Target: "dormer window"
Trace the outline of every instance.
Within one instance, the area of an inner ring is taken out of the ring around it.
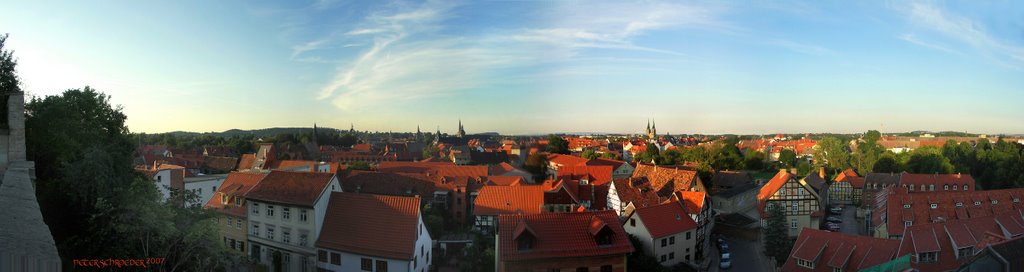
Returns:
[[[998,200],[992,199],[991,202],[992,205],[996,205],[998,202]]]
[[[935,209],[937,208],[937,204],[936,203],[932,203],[931,205],[930,203],[930,207],[931,209]]]
[[[932,184],[930,185],[929,186],[929,190],[931,191],[935,191],[935,186],[936,185]]]
[[[905,228],[906,227],[912,226],[913,221],[909,220],[908,220],[904,221]]]
[[[961,202],[957,202],[956,205],[956,207],[963,207],[963,203]]]
[[[1020,198],[1013,198],[1013,203],[1020,203]]]
[[[974,204],[976,206],[980,206],[981,204],[981,202],[979,201],[975,201]]]
[[[589,180],[585,179],[580,179],[579,181],[579,185],[587,185],[589,184]]]
[[[813,269],[815,267],[815,263],[810,261],[803,260],[798,258],[796,258],[797,260],[797,264],[802,267],[809,268]]]
[[[904,204],[903,207],[905,209],[910,209],[910,206],[912,205],[908,204]]]
[[[533,244],[534,240],[532,236],[527,234],[522,236],[517,239],[518,250],[528,250],[532,249]]]
[[[925,253],[920,253],[917,255],[917,259],[918,263],[933,263],[937,261],[937,258],[938,252],[923,252]]]
[[[909,191],[913,191],[915,190],[915,186],[914,184],[910,184],[909,189]]]
[[[953,191],[958,191],[958,187],[955,183],[952,187],[953,189]]]
[[[944,191],[948,191],[949,189],[949,185],[947,184],[945,185],[944,186]]]

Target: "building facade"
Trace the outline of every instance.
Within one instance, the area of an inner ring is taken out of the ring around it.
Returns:
[[[317,269],[329,271],[389,271],[412,272],[429,271],[433,256],[431,238],[420,213],[420,197],[387,196],[366,194],[334,192],[331,196],[326,218],[317,242]]]
[[[785,212],[785,221],[789,227],[789,237],[797,237],[802,228],[817,228],[820,222],[820,217],[824,214],[820,208],[818,195],[812,187],[805,183],[795,179],[793,175],[782,169],[778,174],[762,187],[758,195],[759,208],[763,227],[767,222],[770,209],[775,208],[782,208]]]

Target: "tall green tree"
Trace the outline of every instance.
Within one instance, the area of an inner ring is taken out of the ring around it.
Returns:
[[[872,167],[874,173],[896,173],[900,172],[901,167],[899,163],[896,158],[895,154],[889,152],[884,154],[876,161]]]
[[[883,146],[878,142],[882,135],[877,131],[873,130],[869,130],[862,138],[863,142],[859,143],[854,153],[853,151],[852,162],[853,166],[861,173],[871,173],[875,164],[881,157],[885,150]]]
[[[850,166],[850,154],[845,145],[842,141],[835,137],[829,136],[823,138],[817,143],[818,147],[814,153],[814,158],[818,163],[819,166],[826,166],[831,169],[836,173],[845,169]]]
[[[929,146],[915,149],[910,152],[910,156],[903,169],[910,173],[929,174],[948,174],[953,173],[954,167],[947,158],[943,156],[938,148]]]
[[[781,151],[780,150],[779,161],[783,167],[792,167],[795,165],[796,161],[796,154],[793,150],[785,149]]]
[[[785,221],[785,213],[784,208],[777,205],[771,205],[769,208],[769,217],[764,230],[765,237],[764,242],[765,250],[769,256],[773,258],[779,263],[784,263],[788,258],[793,246],[793,240],[788,237],[788,228]]]
[[[556,135],[550,135],[548,138],[548,144],[546,149],[548,153],[566,154],[570,154],[567,141],[561,137]]]
[[[588,148],[584,150],[580,156],[583,158],[588,159],[595,159],[600,157],[600,155],[595,152],[592,148]]]
[[[3,94],[21,93],[19,79],[16,73],[16,61],[13,56],[13,52],[5,49],[5,42],[9,35],[5,34],[0,37],[0,104],[4,110],[0,110],[0,129],[8,129],[8,118],[6,108],[9,97]]]
[[[135,147],[124,124],[126,117],[119,108],[109,105],[109,97],[87,87],[83,89],[68,90],[61,94],[32,99],[26,106],[26,145],[29,158],[36,162],[37,192],[43,216],[50,229],[66,267],[70,267],[70,260],[77,259],[129,258],[166,257],[165,263],[161,270],[213,270],[231,259],[220,241],[213,220],[216,215],[197,206],[184,207],[173,202],[163,202],[153,183],[132,168],[132,153]],[[186,192],[179,196],[187,201],[197,199],[194,193]]]

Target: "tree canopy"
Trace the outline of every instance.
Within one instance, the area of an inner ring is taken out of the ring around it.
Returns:
[[[570,154],[567,141],[561,137],[556,135],[550,135],[548,138],[547,152],[551,153],[564,154]]]

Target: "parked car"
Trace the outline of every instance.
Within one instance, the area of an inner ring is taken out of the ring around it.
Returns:
[[[834,214],[841,214],[843,209],[839,207],[835,207],[830,208],[830,212]]]
[[[827,224],[827,229],[831,231],[838,231],[840,230],[840,226],[837,224],[828,223],[830,224],[828,226]]]
[[[838,223],[842,223],[842,220],[838,217],[834,216],[830,216],[826,218],[826,221],[829,222]]]
[[[721,253],[726,254],[729,252],[729,247],[727,243],[724,239],[719,238],[717,242],[718,242],[718,247],[721,252]]]
[[[720,269],[724,270],[732,268],[731,267],[731,261],[730,257],[728,253],[724,253],[726,254],[723,254],[721,259],[720,260],[720,266],[719,264]]]

